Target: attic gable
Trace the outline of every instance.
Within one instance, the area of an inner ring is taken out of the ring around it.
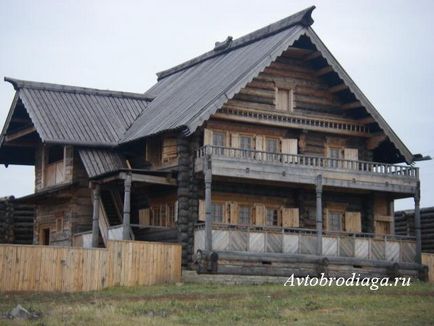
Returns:
[[[169,130],[181,130],[187,135],[191,134],[230,100],[236,100],[233,96],[240,96],[244,87],[266,69],[291,47],[312,51],[306,59],[316,71],[316,75],[326,83],[332,98],[336,98],[343,103],[336,109],[349,110],[345,114],[363,124],[371,124],[383,138],[377,136],[378,144],[388,140],[388,155],[393,154],[392,161],[412,163],[414,157],[331,54],[310,26],[314,22],[310,16],[313,9],[312,7],[290,17],[235,40],[228,39],[222,44],[218,44],[215,49],[187,62],[158,74],[159,80],[146,94],[155,98],[144,113],[133,124],[121,140],[121,144],[132,142],[142,138]]]

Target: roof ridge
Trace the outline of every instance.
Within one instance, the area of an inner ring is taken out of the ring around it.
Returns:
[[[290,16],[245,35],[234,40],[229,36],[224,42],[217,42],[214,49],[203,54],[171,68],[157,73],[158,80],[160,80],[175,73],[212,58],[257,41],[261,39],[277,33],[296,25],[307,27],[312,25],[314,21],[311,15],[316,6],[311,6]]]
[[[4,77],[4,81],[11,83],[13,85],[14,89],[18,91],[19,89],[24,88],[44,90],[51,91],[69,93],[79,93],[91,95],[95,95],[116,97],[136,99],[151,101],[153,100],[153,98],[141,93],[126,92],[120,91],[107,90],[92,88],[68,85],[41,82],[22,80],[8,77]]]

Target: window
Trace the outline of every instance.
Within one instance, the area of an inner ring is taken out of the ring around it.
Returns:
[[[277,98],[276,99],[276,109],[279,111],[293,111],[293,91],[290,89],[277,89],[276,94]]]
[[[266,152],[268,152],[267,155],[267,160],[278,160],[279,158],[279,156],[275,154],[271,154],[273,153],[277,153],[279,152],[278,147],[278,140],[273,138],[266,138]]]
[[[251,218],[252,210],[250,206],[244,205],[240,205],[239,208],[239,218],[238,223],[243,225],[247,225],[251,223]]]
[[[213,132],[213,146],[221,147],[214,150],[216,154],[218,154],[223,155],[223,151],[224,151],[223,147],[225,146],[225,134],[222,132]]]
[[[56,226],[56,232],[62,232],[64,228],[64,212],[60,212],[55,214]]]
[[[49,164],[57,162],[62,161],[64,157],[64,150],[63,146],[50,146],[48,150],[48,154],[47,163]]]
[[[244,157],[250,157],[254,154],[250,151],[252,150],[252,137],[243,135],[241,135],[240,138],[240,147],[243,151],[241,153],[243,158]]]
[[[223,204],[221,203],[212,203],[211,209],[212,211],[212,221],[216,223],[222,223],[223,221]]]
[[[328,230],[330,231],[334,231],[338,232],[342,231],[342,227],[343,213],[338,211],[330,211],[328,215]]]
[[[338,160],[341,159],[342,159],[342,149],[337,147],[329,147],[328,150],[328,158],[330,158],[330,166],[335,168],[340,167],[342,162]]]
[[[44,181],[44,186],[48,187],[51,186],[63,183],[65,180],[64,150],[64,146],[50,146],[45,150],[44,155],[46,155],[43,161]]]
[[[266,225],[274,226],[278,226],[278,210],[274,208],[267,208],[266,213]]]
[[[168,227],[175,226],[175,202],[170,204],[164,204],[151,206],[150,225]],[[142,220],[145,221],[148,219],[143,211],[142,216]],[[140,215],[139,217],[140,220]],[[139,213],[140,214],[140,210]]]

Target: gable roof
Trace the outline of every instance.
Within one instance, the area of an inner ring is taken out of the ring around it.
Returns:
[[[16,91],[16,98],[22,101],[38,134],[43,142],[81,145],[88,146],[116,146],[126,130],[146,108],[150,100],[146,95],[141,94],[112,91],[54,84],[26,81],[9,78],[4,79],[13,85]],[[13,105],[2,133],[2,137],[6,132],[15,108]]]
[[[79,154],[89,178],[91,178],[122,169],[128,168],[126,161],[120,154],[112,150],[108,149],[86,148],[87,149],[81,148],[83,149],[79,149]]]
[[[304,31],[306,27],[313,23],[311,13],[315,7],[310,7],[287,18],[233,41],[229,38],[222,44],[217,44],[215,49],[196,58],[158,74],[159,82],[144,94],[155,98],[144,113],[133,124],[125,134],[121,142],[126,143],[167,130],[184,129],[187,135],[192,133],[229,99],[242,89],[246,84],[297,40]]]
[[[186,135],[191,134],[238,92],[303,35],[308,37],[333,69],[348,87],[368,113],[372,116],[389,139],[399,151],[407,163],[411,163],[414,158],[412,154],[353,81],[318,37],[311,27],[313,21],[311,14],[315,7],[313,6],[268,26],[235,40],[229,38],[221,43],[216,43],[214,50],[165,71],[158,73],[158,82],[144,94],[155,98],[144,113],[135,121],[122,138],[121,143],[127,143],[141,138],[168,130],[182,129]]]

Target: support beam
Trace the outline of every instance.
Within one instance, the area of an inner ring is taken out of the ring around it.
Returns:
[[[130,209],[131,205],[130,201],[131,195],[131,191],[132,179],[131,174],[127,174],[126,178],[124,181],[124,191],[123,224],[123,240],[129,240],[130,238]]]
[[[356,102],[352,102],[344,104],[341,107],[342,109],[347,110],[351,109],[362,108],[363,106],[360,101],[354,101]]]
[[[337,85],[336,85],[329,88],[329,90],[331,93],[335,93],[348,89],[348,86],[346,84],[342,83]]]
[[[24,136],[32,133],[36,131],[35,127],[27,127],[29,128],[22,129],[18,131],[8,134],[5,135],[5,141],[7,142],[20,138]]]
[[[365,124],[375,123],[376,122],[374,118],[372,116],[368,116],[368,117],[357,120],[358,123]]]
[[[421,231],[420,210],[420,181],[418,181],[414,197],[415,207],[414,214],[414,218],[416,242],[416,257],[415,261],[420,264],[421,262]]]
[[[303,62],[304,60],[305,62],[313,60],[322,56],[321,52],[320,51],[316,51],[312,53],[307,55],[303,58]]]
[[[323,190],[322,183],[322,176],[318,174],[316,181],[316,221],[317,243],[317,255],[320,256],[322,255],[322,236],[323,228],[322,219],[323,221],[322,214],[322,188]]]
[[[97,184],[93,187],[93,207],[92,228],[92,247],[98,247],[99,231],[99,214],[101,201],[100,200],[100,186],[101,185]]]
[[[316,76],[320,77],[321,76],[325,75],[334,71],[332,67],[331,66],[327,66],[325,67],[320,69],[316,72]]]
[[[212,206],[211,197],[212,176],[211,155],[206,155],[204,160],[204,164],[205,170],[204,168],[205,194],[205,248],[208,252],[212,250],[212,215],[211,204]]]

